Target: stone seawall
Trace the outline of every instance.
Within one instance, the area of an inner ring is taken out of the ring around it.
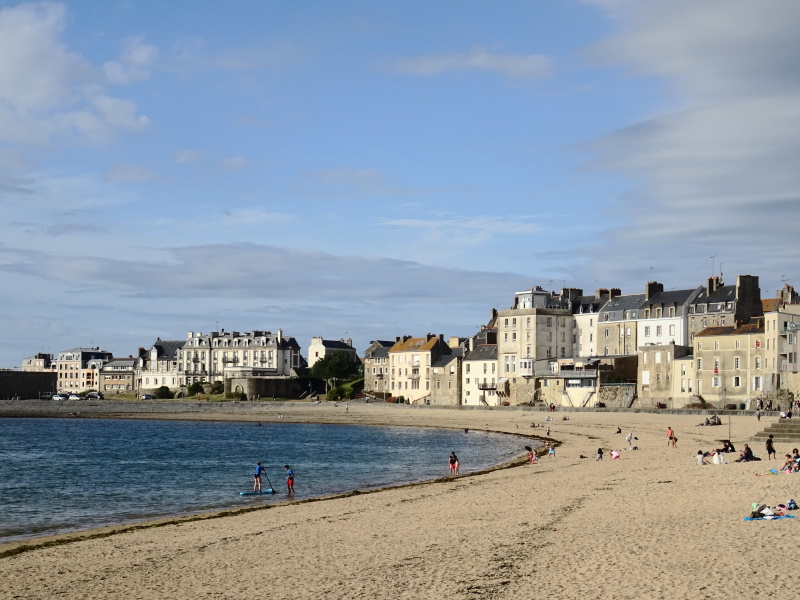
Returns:
[[[333,408],[332,402],[319,405],[312,401],[294,402],[211,402],[183,400],[141,401],[88,400],[55,402],[48,400],[0,400],[0,418],[27,418],[64,417],[100,418],[172,418],[206,420],[255,420],[261,416],[265,419],[279,411],[301,410],[316,406]],[[558,407],[556,413],[607,412],[711,415],[754,415],[754,411],[727,410],[627,408],[610,407],[602,408]],[[400,405],[391,403],[375,402],[365,406],[380,408],[385,407],[391,410],[433,410],[499,411],[533,413],[547,412],[544,406],[511,406],[505,407]],[[776,411],[764,414],[765,420],[779,415]],[[362,403],[352,402],[353,407]]]

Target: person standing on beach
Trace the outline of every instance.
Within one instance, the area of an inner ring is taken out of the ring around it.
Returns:
[[[292,470],[289,465],[284,465],[285,471],[288,495],[292,495],[294,492],[294,474]]]
[[[758,409],[756,411],[756,416],[758,421],[760,422],[761,415],[761,411],[762,410]]]
[[[258,461],[254,473],[254,481],[253,492],[262,492],[262,485],[261,478],[263,470],[260,461]]]
[[[674,436],[674,430],[670,427],[669,426],[667,432],[668,442],[668,446],[672,443]]]
[[[450,453],[449,461],[450,475],[452,476],[457,474],[458,468],[458,459],[454,451]]]
[[[768,456],[769,461],[774,455],[776,459],[776,452],[774,447],[773,436],[771,433],[766,441],[766,449]]]
[[[626,436],[626,440],[630,448],[632,445],[632,440],[633,436],[632,432],[628,432],[630,433]]]

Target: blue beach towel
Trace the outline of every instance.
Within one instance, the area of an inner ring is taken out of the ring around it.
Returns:
[[[744,521],[765,521],[770,520],[785,519],[789,518],[793,519],[796,518],[792,515],[788,515],[780,516],[771,515],[766,517],[760,518],[754,518],[748,517],[744,518]]]

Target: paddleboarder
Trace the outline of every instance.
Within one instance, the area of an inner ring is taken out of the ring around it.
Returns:
[[[260,461],[258,461],[254,472],[254,481],[253,492],[262,492],[262,487],[261,478],[263,471]]]
[[[285,465],[285,471],[287,487],[288,494],[290,495],[294,493],[294,474],[292,470],[289,465]]]

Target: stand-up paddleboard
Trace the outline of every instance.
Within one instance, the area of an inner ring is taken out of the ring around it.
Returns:
[[[274,490],[270,488],[270,489],[263,490],[260,492],[250,491],[246,491],[240,492],[240,495],[243,496],[259,495],[274,494]]]

